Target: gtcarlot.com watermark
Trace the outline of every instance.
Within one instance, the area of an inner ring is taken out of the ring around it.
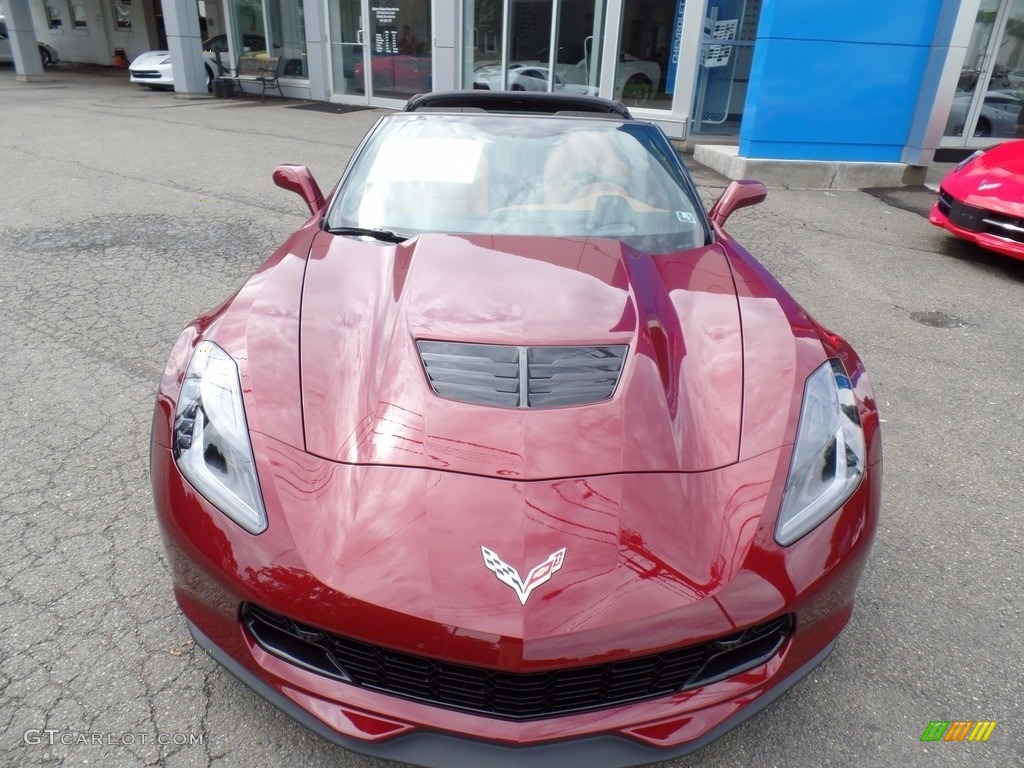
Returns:
[[[179,733],[85,732],[70,731],[55,729],[27,729],[23,735],[23,740],[26,745],[67,746],[123,746],[146,745],[175,746],[200,745],[204,743],[204,734],[177,732]]]

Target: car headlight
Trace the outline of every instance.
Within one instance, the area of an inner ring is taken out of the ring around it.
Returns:
[[[194,351],[188,367],[175,413],[173,440],[175,462],[185,478],[212,504],[250,533],[257,534],[267,529],[267,519],[261,496],[244,410],[238,369],[232,358],[213,342],[203,341]]]
[[[969,164],[976,158],[984,154],[985,150],[977,150],[966,158],[957,163],[953,169],[953,172],[957,172],[961,170]]]
[[[847,500],[860,483],[865,468],[865,442],[852,385],[841,363],[833,359],[820,366],[807,380],[793,455],[775,534],[776,541],[783,546],[788,546],[809,532],[834,512]]]

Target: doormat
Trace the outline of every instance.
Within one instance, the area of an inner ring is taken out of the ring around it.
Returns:
[[[292,109],[303,110],[336,114],[341,114],[366,110],[370,107],[364,106],[352,105],[331,103],[327,102],[309,102],[287,107]]]

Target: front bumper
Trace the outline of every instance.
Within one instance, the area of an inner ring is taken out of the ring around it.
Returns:
[[[828,657],[836,644],[835,639],[816,655],[767,692],[694,740],[667,748],[655,747],[630,739],[608,734],[516,747],[433,731],[417,730],[377,743],[352,737],[336,730],[237,662],[189,622],[188,629],[197,644],[233,675],[257,694],[302,725],[335,744],[355,752],[373,757],[415,765],[442,768],[559,768],[569,765],[585,765],[593,767],[642,765],[684,756],[700,749],[759,713],[810,673]],[[365,721],[368,716],[358,714]]]
[[[129,69],[130,77],[130,82],[142,85],[157,86],[173,86],[173,78],[169,72],[159,69]]]
[[[395,639],[394,645],[423,646],[425,655],[448,653],[453,661],[488,664],[473,656],[480,646],[510,648],[508,637],[481,638],[479,633],[412,617],[379,605],[367,605],[329,587],[296,559],[295,520],[255,537],[246,534],[196,493],[179,474],[168,448],[153,445],[154,496],[174,578],[175,594],[197,643],[248,686],[300,722],[330,740],[353,751],[421,766],[560,766],[588,761],[597,766],[626,766],[658,761],[693,752],[760,711],[812,670],[829,654],[852,612],[854,593],[878,522],[880,463],[870,468],[860,488],[834,515],[786,550],[773,545],[771,520],[761,522],[758,541],[737,573],[718,591],[685,607],[671,622],[679,646],[709,639],[707,615],[724,607],[736,626],[748,627],[787,612],[795,616],[795,629],[780,651],[766,662],[719,681],[666,696],[577,713],[522,721],[509,721],[392,696],[319,675],[267,652],[242,625],[241,608],[248,601],[331,631]],[[662,643],[644,635],[645,626],[652,625],[652,637],[662,630],[650,623],[566,636],[581,659],[603,654],[613,658],[632,643]],[[346,615],[361,617],[353,626],[331,627],[325,623]],[[277,471],[298,453],[278,445]],[[274,496],[267,480],[275,473],[267,466],[259,467],[265,495]],[[540,657],[572,666],[573,657],[548,652]],[[291,475],[274,479],[296,483],[298,467]],[[310,462],[311,477],[320,471],[316,461]],[[630,647],[629,657],[643,654]]]
[[[957,200],[945,190],[940,190],[939,197],[929,213],[929,221],[934,225],[945,229],[957,237],[974,243],[982,248],[1019,259],[1024,259],[1024,220],[998,212],[971,206]]]

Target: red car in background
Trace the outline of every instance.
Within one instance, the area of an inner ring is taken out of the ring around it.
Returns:
[[[879,522],[882,445],[875,401],[863,364],[848,342],[817,324],[722,226],[733,212],[766,197],[760,182],[732,182],[707,214],[681,157],[656,125],[634,120],[621,104],[582,96],[480,91],[430,94],[379,120],[357,150],[329,200],[303,166],[278,166],[273,178],[305,201],[311,216],[226,303],[190,323],[175,343],[161,381],[152,424],[151,482],[177,599],[196,643],[260,695],[329,740],[360,753],[423,766],[626,766],[668,759],[696,750],[765,707],[826,659],[852,614],[856,589]]]
[[[977,152],[959,164],[942,180],[938,197],[929,215],[931,223],[947,230],[958,237],[972,242],[986,249],[1019,259],[1024,259],[1024,140],[1007,142],[987,150]]]
[[[390,55],[372,55],[371,63],[372,85],[375,91],[396,91],[408,96],[421,93],[426,93],[431,90],[432,74],[432,57],[427,55],[400,54]],[[361,60],[354,65],[353,73],[358,90],[363,90],[365,68]]]

